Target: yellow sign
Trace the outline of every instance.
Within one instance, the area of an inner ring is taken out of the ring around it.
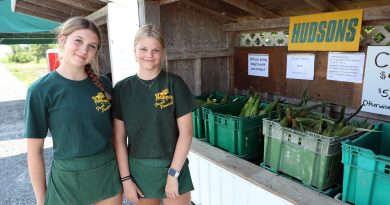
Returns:
[[[358,51],[360,38],[362,19],[363,9],[359,9],[357,10],[352,10],[326,13],[293,17],[290,17],[290,21],[288,43],[288,50],[291,51]]]

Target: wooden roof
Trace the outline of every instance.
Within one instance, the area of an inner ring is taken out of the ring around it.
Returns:
[[[344,10],[358,9],[371,8],[390,5],[390,0],[188,0],[193,3],[197,4],[231,18],[232,20],[237,22],[256,19],[267,19],[281,17],[297,16],[311,14]],[[172,0],[165,0],[165,2],[172,2]],[[178,0],[181,1],[186,2],[187,0]],[[163,0],[159,2],[164,2]]]
[[[271,19],[277,19],[281,17],[286,17],[310,14],[335,11],[364,8],[363,9],[379,7],[390,7],[390,0],[159,0],[161,6],[165,6],[169,4],[178,3],[183,3],[203,10],[216,16],[219,16],[224,19],[224,23],[240,23],[254,20]],[[15,6],[15,11],[26,14],[58,22],[62,22],[72,16],[90,16],[96,19],[105,14],[105,7],[109,0],[48,0],[44,1],[38,0],[12,0]],[[390,16],[387,9],[384,15]]]
[[[14,5],[14,11],[17,12],[49,20],[57,22],[63,22],[69,18],[73,16],[87,16],[101,9],[107,5],[108,0],[46,0],[45,1],[39,0],[12,0]]]

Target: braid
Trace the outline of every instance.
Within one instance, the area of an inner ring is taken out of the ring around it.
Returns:
[[[99,78],[96,74],[92,69],[90,64],[86,64],[88,65],[85,65],[85,71],[88,76],[91,80],[96,86],[97,87],[103,92],[105,96],[109,101],[111,100],[111,96],[106,90],[104,86],[99,79]]]

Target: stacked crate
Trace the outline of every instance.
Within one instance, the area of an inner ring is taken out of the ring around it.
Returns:
[[[374,126],[374,132],[368,132],[356,139],[352,140],[348,140],[342,143],[342,162],[344,166],[342,197],[342,201],[353,203],[357,205],[363,205],[368,204],[375,205],[390,204],[390,124],[382,123]]]

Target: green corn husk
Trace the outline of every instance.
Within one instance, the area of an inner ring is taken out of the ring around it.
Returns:
[[[279,123],[281,125],[279,126],[286,127],[288,126],[288,120],[286,115]]]
[[[304,91],[300,101],[298,105],[299,107],[304,106],[306,106],[308,101],[311,99],[307,94],[307,89],[308,91],[307,87]]]
[[[253,97],[251,96],[249,99],[244,105],[239,114],[239,117],[244,117],[244,116],[246,112],[249,108],[252,101],[253,101]]]
[[[334,135],[338,137],[342,137],[350,135],[354,133],[356,129],[356,127],[354,126],[345,126],[340,129],[338,129],[335,133],[334,131]]]
[[[228,95],[223,95],[225,96],[221,99],[220,104],[226,104],[228,101]]]
[[[251,102],[250,101],[247,109],[246,109],[243,117],[249,117],[252,111],[253,106],[256,101],[258,97],[257,93],[253,98]]]
[[[321,120],[317,120],[312,118],[307,117],[305,118],[296,117],[298,118],[295,118],[295,120],[306,126],[311,127],[313,127],[317,125],[320,121]]]
[[[259,108],[260,100],[261,97],[259,96],[254,103],[251,109],[250,114],[249,116],[252,117],[256,116]]]
[[[323,130],[322,135],[329,137],[333,136],[333,125],[331,124],[327,124],[326,128]]]
[[[263,111],[259,113],[259,115],[270,114],[277,106],[280,100],[281,99],[275,99],[272,103],[268,104],[264,110],[261,110]]]

